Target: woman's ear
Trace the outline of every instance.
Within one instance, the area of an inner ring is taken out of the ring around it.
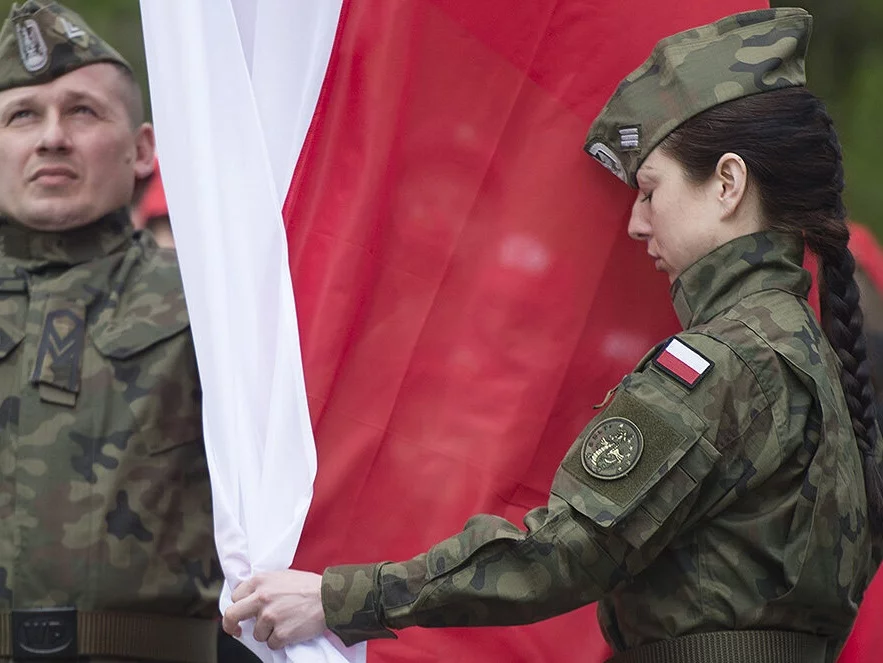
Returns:
[[[748,177],[747,168],[743,159],[737,154],[729,152],[721,156],[717,164],[713,179],[715,186],[714,191],[721,208],[723,218],[729,218],[734,214],[745,196],[748,184]]]

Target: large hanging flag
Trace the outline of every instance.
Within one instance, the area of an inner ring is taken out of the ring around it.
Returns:
[[[319,460],[312,499],[294,566],[320,571],[329,564],[408,558],[454,532],[475,512],[494,512],[517,522],[528,509],[543,504],[556,466],[607,391],[657,342],[677,329],[664,280],[624,231],[633,194],[580,151],[586,130],[617,82],[643,60],[656,40],[672,32],[764,4],[757,0],[534,0],[515,4],[507,0],[326,0],[192,0],[143,3],[152,92],[162,161],[204,381],[208,443],[218,447],[213,475],[233,486],[218,542],[234,541],[225,569],[233,582],[254,568],[280,567],[298,540],[314,472],[307,402]],[[537,625],[505,629],[408,629],[394,642],[371,642],[367,657],[372,662],[601,660],[607,655],[591,606]],[[278,266],[288,248],[301,342],[289,316],[290,288]],[[259,490],[242,478],[259,477]],[[336,655],[322,644],[319,656]]]
[[[460,530],[471,514],[490,511],[518,523],[528,509],[545,503],[555,468],[608,391],[654,345],[677,329],[664,275],[655,273],[641,246],[626,236],[626,220],[634,194],[581,151],[587,128],[621,78],[641,63],[657,40],[670,33],[762,4],[756,0],[603,1],[591,0],[376,0],[343,3],[340,27],[316,113],[284,209],[318,463],[314,500],[294,564],[317,571],[332,563],[408,558]],[[468,662],[603,660],[607,651],[592,606],[527,628],[404,630],[396,642],[371,642],[369,661],[420,663],[444,659]]]

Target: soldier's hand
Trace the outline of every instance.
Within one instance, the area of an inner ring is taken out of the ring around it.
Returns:
[[[226,611],[223,618],[223,628],[229,634],[238,637],[241,633],[240,622],[255,617],[254,637],[257,641],[264,642],[273,650],[283,649],[286,645],[311,639],[323,633],[326,627],[321,599],[321,575],[301,571],[286,570],[258,574],[240,584],[232,594],[233,603]]]

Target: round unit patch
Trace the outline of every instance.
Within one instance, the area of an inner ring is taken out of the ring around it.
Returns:
[[[581,455],[582,465],[589,474],[597,479],[610,480],[622,478],[637,464],[643,449],[643,436],[635,424],[629,420],[621,417],[612,417],[599,423],[589,432],[582,446]]]

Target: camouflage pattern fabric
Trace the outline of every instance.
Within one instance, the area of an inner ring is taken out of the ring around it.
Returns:
[[[0,30],[0,91],[16,87],[46,83],[79,67],[100,62],[111,62],[122,66],[131,71],[131,66],[118,52],[91,30],[84,20],[74,12],[56,3],[43,0],[27,0],[20,5],[14,2],[8,17]]]
[[[668,134],[690,118],[713,106],[742,97],[779,88],[805,85],[805,56],[811,32],[812,17],[802,9],[778,8],[751,11],[727,17],[712,24],[681,32],[660,41],[644,64],[623,80],[590,128],[584,150],[633,188],[637,188],[636,173],[643,161]]]
[[[732,240],[689,267],[672,286],[674,304],[685,331],[675,337],[711,361],[711,368],[691,387],[673,378],[654,362],[663,344],[654,348],[620,384],[610,405],[587,426],[562,462],[554,480],[548,505],[530,511],[525,518],[526,532],[496,516],[471,517],[462,532],[408,562],[332,567],[324,572],[322,593],[327,623],[346,643],[392,635],[389,630],[415,625],[428,627],[520,624],[536,621],[600,600],[598,615],[606,638],[617,651],[693,633],[739,629],[781,629],[823,636],[829,643],[825,660],[834,661],[848,634],[873,569],[862,468],[839,380],[839,364],[806,301],[810,278],[802,266],[802,246],[785,235],[763,232]],[[643,453],[625,475],[604,481],[587,472],[586,445],[602,423],[627,418],[643,435]]]
[[[84,610],[120,610],[208,618],[216,617],[221,572],[214,547],[209,478],[202,439],[200,387],[181,283],[174,252],[158,249],[149,234],[134,237],[127,213],[119,211],[80,229],[58,233],[39,233],[0,219],[0,610],[72,605]]]

